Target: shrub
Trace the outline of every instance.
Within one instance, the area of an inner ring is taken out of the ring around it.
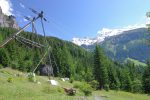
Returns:
[[[7,82],[12,83],[13,82],[13,78],[11,77],[10,76],[7,80]]]
[[[31,82],[36,82],[35,74],[33,73],[29,73],[28,76],[28,80]]]
[[[76,88],[80,89],[82,87],[81,83],[77,82],[76,82],[73,87]]]
[[[83,77],[86,82],[91,82],[94,78],[93,77],[92,70],[91,72],[89,68],[86,70],[88,70]]]
[[[60,87],[57,87],[57,92],[62,93],[64,93],[64,89]]]
[[[73,83],[74,80],[71,76],[70,81],[70,83]]]
[[[107,91],[109,91],[109,85],[107,83],[105,86],[104,84],[104,89]]]
[[[95,80],[94,80],[89,83],[94,90],[97,90],[99,86],[99,82]]]
[[[1,65],[0,63],[0,69],[4,68],[3,67],[2,63]]]
[[[114,84],[116,83],[112,83],[109,85],[110,89],[115,90],[119,90],[120,85],[119,81],[118,83]]]
[[[92,88],[89,84],[85,83],[84,83],[81,89],[84,93],[87,97],[88,96],[92,94]]]
[[[135,93],[142,93],[142,84],[140,80],[136,79],[137,80],[134,80],[132,85],[133,89],[132,92]]]
[[[19,63],[15,61],[12,61],[11,64],[12,69],[15,69],[19,68]]]
[[[81,91],[87,96],[91,95],[92,93],[92,89],[91,85],[84,82],[85,83],[78,83],[74,84],[74,88],[77,88],[81,90],[79,91]]]

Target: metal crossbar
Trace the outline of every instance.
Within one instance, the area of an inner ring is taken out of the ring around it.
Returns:
[[[36,47],[45,47],[45,45],[41,44],[31,40],[25,38],[21,36],[18,35],[14,38],[21,39],[19,40],[25,43],[30,44]]]
[[[18,31],[15,33],[10,37],[3,42],[0,46],[0,48],[1,48],[7,44],[9,42],[15,38],[15,36],[17,36],[19,34],[31,24],[35,22],[36,20],[40,18],[43,13],[42,10],[40,14],[39,12],[39,15],[35,18],[34,18],[22,28]]]

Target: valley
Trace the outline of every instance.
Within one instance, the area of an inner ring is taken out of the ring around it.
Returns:
[[[0,100],[149,100],[150,96],[150,19],[150,12],[147,12],[149,7],[150,1],[133,1],[129,0],[123,1],[91,0],[73,0],[69,1],[63,0],[58,1],[56,0],[45,1],[35,0],[0,0]]]
[[[146,63],[150,56],[150,50],[149,43],[148,38],[149,40],[150,34],[149,36],[150,32],[146,29],[148,28],[138,28],[140,29],[136,29],[125,31],[121,32],[123,33],[119,33],[115,32],[119,35],[110,36],[106,36],[103,41],[99,40],[93,40],[96,41],[102,41],[97,43],[89,44],[87,46],[87,43],[80,45],[84,48],[88,50],[93,50],[96,44],[98,44],[104,49],[106,54],[112,59],[117,61],[124,62],[127,58],[131,58],[139,61],[142,62]],[[109,33],[107,32],[105,33],[106,35],[111,33],[115,33],[113,31],[109,32]],[[75,44],[80,43],[80,41],[76,41]],[[92,41],[91,39],[90,41]]]

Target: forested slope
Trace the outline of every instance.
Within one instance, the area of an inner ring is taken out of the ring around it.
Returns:
[[[150,64],[148,61],[147,66],[138,66],[133,63],[134,62],[127,61],[126,64],[121,64],[117,61],[114,61],[108,58],[105,54],[102,48],[97,45],[94,51],[95,52],[89,52],[82,48],[70,42],[58,39],[59,38],[51,37],[46,37],[47,42],[46,42],[44,37],[42,36],[27,32],[23,32],[19,35],[39,43],[45,45],[48,43],[51,47],[49,53],[50,51],[51,64],[54,70],[54,76],[63,77],[69,77],[71,81],[72,80],[86,81],[91,86],[95,89],[101,89],[110,90],[108,89],[117,90],[122,90],[130,92],[136,92],[143,93],[141,92],[149,93],[149,86],[150,78],[149,80],[150,70]],[[11,68],[27,72],[31,72],[37,65],[43,56],[46,51],[46,49],[41,48],[37,48],[31,45],[28,45],[28,43],[24,43],[15,39],[14,39],[2,48],[0,48],[0,68],[7,67],[11,67]],[[0,42],[2,42],[6,39],[12,35],[12,33],[16,32],[18,30],[7,28],[0,28]],[[44,64],[50,64],[49,58],[48,54],[39,66],[41,66]],[[85,92],[89,91],[85,85]],[[35,73],[38,74],[39,70],[38,68]]]
[[[90,78],[91,73],[92,72],[87,70],[91,70],[92,64],[92,56],[90,52],[88,52],[84,49],[70,42],[61,40],[57,38],[53,37],[46,37],[48,43],[51,47],[50,52],[51,56],[51,60],[54,70],[54,72],[55,76],[68,77],[73,77],[76,79],[78,79],[89,76]],[[14,39],[2,48],[0,48],[0,61],[1,67],[10,67],[24,71],[33,71],[33,70],[36,66],[42,57],[45,51],[44,49],[36,48],[35,47],[31,45],[25,44]],[[26,38],[37,42],[45,45],[45,39],[43,36],[34,34],[27,32],[23,32],[19,35],[25,37],[27,37]],[[12,35],[12,34],[17,31],[15,29],[5,28],[0,28],[0,41],[2,44],[2,40],[3,41]],[[47,55],[46,58],[41,64],[49,64],[49,60]],[[88,74],[90,75],[85,75]]]

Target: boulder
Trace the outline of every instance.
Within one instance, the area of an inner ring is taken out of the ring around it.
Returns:
[[[44,65],[40,66],[40,70],[39,68],[40,75],[46,76],[51,75],[53,76],[53,67],[49,65]]]

